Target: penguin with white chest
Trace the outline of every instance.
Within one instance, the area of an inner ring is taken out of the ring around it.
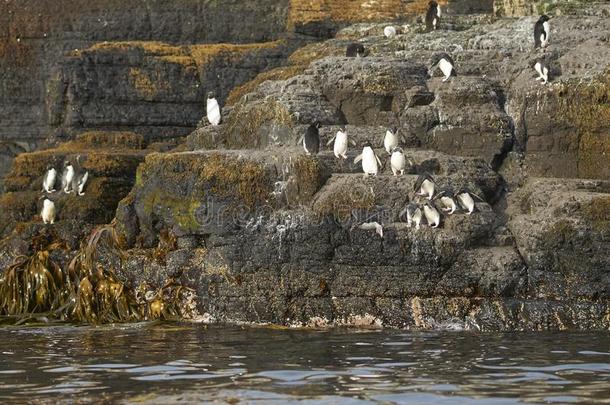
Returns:
[[[45,175],[43,179],[43,192],[48,193],[53,193],[57,190],[55,190],[55,186],[57,178],[57,172],[55,168],[49,166]]]
[[[320,122],[316,121],[308,127],[304,135],[301,137],[302,141],[303,147],[307,155],[316,155],[319,151],[320,138],[319,135],[319,129],[321,126]]]
[[[56,214],[56,210],[54,202],[47,198],[45,198],[43,202],[43,207],[41,213],[41,217],[43,221],[44,224],[53,224],[55,219]]]
[[[395,147],[392,152],[390,160],[391,168],[394,176],[403,175],[406,168],[407,162],[412,166],[413,165],[412,161],[405,156],[403,149],[399,147]]]
[[[435,59],[435,63],[433,64],[432,68],[437,67],[440,69],[444,76],[443,82],[446,82],[451,77],[456,77],[457,73],[455,68],[455,64],[452,58],[447,53],[443,53],[438,55]]]
[[[386,131],[384,138],[384,148],[389,155],[391,155],[393,150],[398,146],[399,142],[398,131],[397,127],[392,127],[394,128],[388,128]]]
[[[355,142],[349,138],[345,127],[340,127],[334,137],[327,142],[327,146],[334,142],[333,150],[334,156],[338,159],[347,159],[347,154],[348,146],[350,143],[355,147]]]
[[[88,180],[89,175],[88,171],[84,170],[80,162],[80,154],[76,158],[76,165],[74,165],[74,173],[72,182],[71,186],[71,190],[75,192],[79,196],[84,196],[84,189],[86,184]]]
[[[384,34],[386,38],[390,38],[396,36],[397,32],[395,27],[391,26],[386,26],[384,29]]]
[[[433,228],[437,228],[440,224],[441,219],[441,215],[437,208],[428,200],[423,207],[424,215],[429,226]]]
[[[73,165],[67,160],[64,163],[64,168],[62,173],[61,182],[62,191],[67,194],[71,193],[73,191],[72,188],[75,173]]]
[[[362,169],[365,176],[371,175],[376,176],[382,166],[381,162],[377,155],[372,147],[371,142],[367,141],[364,146],[361,154],[354,159],[354,163],[359,163],[357,162],[362,161]]]
[[[422,210],[419,204],[414,202],[410,202],[400,214],[403,218],[406,213],[407,223],[407,227],[411,227],[415,223],[415,229],[418,230],[420,229],[420,225],[423,217]]]
[[[453,214],[458,208],[458,206],[455,200],[454,195],[451,189],[447,188],[438,192],[434,199],[434,200],[438,200],[441,207],[441,210],[449,215]]]
[[[541,48],[544,50],[548,45],[550,30],[550,24],[549,22],[550,18],[546,15],[542,15],[534,25],[534,34],[535,48]]]
[[[433,177],[428,173],[424,173],[419,175],[415,184],[414,185],[414,190],[416,193],[416,195],[422,196],[426,196],[428,200],[432,200],[435,190],[435,183]]]
[[[221,119],[221,113],[220,108],[218,102],[215,97],[213,92],[209,92],[207,96],[206,108],[207,118],[212,126],[219,126]]]
[[[547,84],[549,79],[549,70],[545,63],[542,61],[538,61],[534,64],[534,68],[537,73],[538,73],[539,77],[536,78],[536,81],[540,80],[542,84]]]
[[[454,196],[459,205],[468,213],[468,215],[472,214],[476,208],[475,199],[478,201],[484,201],[480,197],[473,193],[467,188],[461,188]]]
[[[429,1],[428,7],[425,18],[426,26],[427,31],[437,30],[440,24],[441,13],[441,9],[436,1]]]

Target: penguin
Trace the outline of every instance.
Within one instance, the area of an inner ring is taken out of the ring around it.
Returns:
[[[41,213],[41,217],[43,221],[44,224],[53,224],[55,219],[56,211],[55,205],[54,202],[47,198],[45,198],[43,202],[43,207]]]
[[[414,223],[416,230],[420,229],[420,225],[422,218],[422,211],[419,205],[414,202],[410,202],[399,216],[403,217],[406,212],[407,222],[407,227],[411,227]]]
[[[542,85],[543,84],[547,84],[548,82],[548,74],[549,70],[545,64],[541,61],[537,61],[534,66],[535,71],[537,72],[539,76],[536,80],[541,80]]]
[[[454,196],[456,200],[459,204],[469,215],[473,213],[476,207],[475,202],[475,197],[479,201],[484,201],[480,197],[473,193],[467,188],[461,188]]]
[[[362,168],[365,176],[371,175],[376,176],[378,172],[382,165],[380,160],[372,147],[371,143],[368,141],[364,145],[362,153],[355,158],[354,163],[358,163],[362,159]]]
[[[56,191],[55,189],[55,185],[57,177],[57,173],[56,169],[50,166],[49,166],[45,175],[43,181],[43,192],[50,193],[52,193]]]
[[[207,118],[212,126],[219,126],[221,119],[221,114],[219,105],[215,97],[213,92],[209,92],[207,96],[207,102],[206,106]]]
[[[351,43],[347,45],[346,52],[346,56],[349,57],[364,57],[365,55],[365,49],[363,45],[358,43]]]
[[[435,185],[434,180],[429,173],[424,173],[419,175],[416,182],[414,186],[414,190],[416,193],[416,195],[427,196],[428,200],[431,200],[434,195]]]
[[[386,151],[389,155],[391,155],[394,148],[398,146],[399,140],[397,133],[398,135],[398,129],[395,127],[391,128],[387,128],[384,139],[384,147]]]
[[[88,171],[83,172],[85,173],[81,173],[78,177],[76,177],[77,181],[77,185],[76,189],[77,193],[78,196],[82,196],[86,193],[83,191],[88,179]]]
[[[340,128],[335,135],[327,144],[327,146],[334,142],[333,150],[334,154],[337,159],[347,159],[348,142],[355,146],[355,142],[353,140],[349,139],[346,131],[345,127],[340,127]]]
[[[72,164],[67,160],[64,163],[64,169],[62,175],[61,181],[62,189],[64,193],[68,194],[72,191],[72,187],[74,178],[74,168]]]
[[[434,228],[438,228],[441,218],[440,212],[436,208],[430,201],[426,201],[423,207],[424,214],[427,222],[429,226]]]
[[[436,1],[429,1],[428,8],[425,19],[427,31],[437,30],[440,24],[441,9]]]
[[[88,171],[83,170],[80,160],[80,154],[76,158],[76,165],[74,165],[74,173],[71,186],[71,190],[75,192],[79,197],[85,195],[83,191],[85,186],[88,179]]]
[[[305,133],[302,138],[303,147],[307,155],[316,155],[319,151],[319,145],[320,141],[319,134],[319,129],[321,125],[319,121],[316,121],[308,127]]]
[[[386,38],[390,38],[396,36],[397,32],[396,33],[396,28],[392,26],[386,26],[384,29],[384,34]]]
[[[392,152],[390,160],[391,166],[392,171],[394,176],[397,176],[398,174],[403,175],[406,167],[407,159],[401,147],[395,147]],[[412,163],[409,161],[410,165]]]
[[[535,24],[534,29],[534,33],[535,49],[540,48],[546,48],[548,44],[549,37],[550,31],[549,17],[546,15],[542,15]]]
[[[449,78],[453,76],[453,77],[457,76],[457,73],[454,66],[455,66],[453,59],[446,53],[443,53],[437,56],[436,61],[433,66],[438,66],[443,74],[444,76],[443,82],[446,82]]]
[[[441,206],[441,210],[449,215],[453,214],[458,208],[458,206],[454,198],[454,193],[449,189],[444,189],[437,194],[434,199],[438,199]]]

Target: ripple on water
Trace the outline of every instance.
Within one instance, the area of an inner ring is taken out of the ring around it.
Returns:
[[[347,330],[312,331],[300,330],[274,330],[262,328],[203,327],[199,325],[169,325],[159,323],[132,327],[67,327],[34,328],[20,332],[0,328],[0,339],[7,354],[0,356],[0,402],[7,403],[26,397],[34,402],[45,402],[52,396],[57,403],[68,402],[76,395],[84,402],[94,402],[102,396],[110,402],[141,403],[213,402],[276,403],[355,403],[488,404],[598,402],[610,397],[610,361],[607,333],[477,334],[473,333],[382,331],[357,333]]]

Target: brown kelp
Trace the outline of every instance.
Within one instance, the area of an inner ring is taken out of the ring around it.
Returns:
[[[152,319],[168,319],[177,320],[194,317],[196,313],[195,294],[193,290],[182,286],[173,279],[158,289],[143,284],[133,289],[126,280],[121,280],[121,270],[126,254],[120,247],[120,242],[114,223],[95,228],[64,269],[50,258],[52,250],[64,247],[57,243],[42,243],[38,240],[33,241],[34,253],[30,256],[19,256],[0,278],[0,315],[7,315],[14,318],[18,324],[25,319],[44,317],[54,319],[97,324],[102,323],[128,322]]]

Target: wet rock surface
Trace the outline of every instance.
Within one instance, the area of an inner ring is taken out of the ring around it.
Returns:
[[[173,143],[152,144],[157,134],[141,138],[142,144],[80,146],[21,155],[13,164],[2,200],[6,221],[1,263],[32,249],[27,238],[43,230],[34,220],[41,174],[49,159],[81,154],[101,163],[92,167],[101,193],[73,207],[65,201],[56,227],[60,239],[67,238],[73,222],[92,225],[112,220],[127,255],[119,272],[122,282],[134,287],[147,283],[158,288],[169,280],[196,291],[198,312],[216,321],[265,322],[295,326],[346,325],[433,328],[440,323],[457,321],[466,328],[488,330],[597,329],[610,328],[610,189],[607,160],[609,55],[605,46],[610,35],[607,4],[552,17],[551,46],[544,52],[534,50],[531,32],[536,17],[493,19],[490,5],[481,4],[487,14],[463,15],[458,7],[444,17],[442,29],[427,34],[414,18],[397,25],[399,34],[391,38],[383,37],[383,23],[366,22],[339,29],[352,21],[348,10],[342,19],[332,7],[313,17],[301,3],[293,12],[305,23],[292,26],[296,32],[320,36],[322,32],[338,31],[335,38],[301,48],[288,59],[288,66],[274,69],[231,93],[232,107],[223,109],[222,124],[212,128],[196,109],[184,108],[202,95],[195,85],[203,73],[192,46],[152,52],[132,44],[126,52],[104,54],[104,44],[75,56],[75,64],[97,68],[108,57],[114,69],[125,69],[123,58],[146,68],[139,73],[151,78],[148,67],[177,74],[151,81],[155,93],[139,94],[163,105],[184,88],[176,112],[195,118],[196,131]],[[414,194],[418,174],[432,174],[438,188],[469,189],[480,198],[472,215],[462,210],[442,216],[439,228],[408,226],[403,210],[409,202],[426,200]],[[87,97],[103,99],[107,86],[87,87],[89,68],[68,94],[81,115],[74,122],[93,120],[105,107],[85,111]],[[393,176],[382,140],[387,127],[399,128],[400,143],[410,161],[403,176]],[[383,164],[377,177],[363,177],[361,164],[353,161],[369,140]],[[312,122],[320,121],[321,153],[306,157],[298,141]],[[430,64],[440,52],[451,52],[459,75],[446,81]],[[335,158],[328,143],[342,125],[352,141],[345,161]],[[542,58],[551,67],[551,82],[545,86],[535,80],[532,64]],[[362,42],[370,53],[364,58],[345,58],[345,45],[352,41]],[[251,57],[276,60],[276,45],[239,60],[247,65]],[[240,80],[216,89],[224,97],[250,74],[228,72]],[[132,97],[128,91],[108,97]],[[275,68],[275,62],[265,61],[265,68]]]

